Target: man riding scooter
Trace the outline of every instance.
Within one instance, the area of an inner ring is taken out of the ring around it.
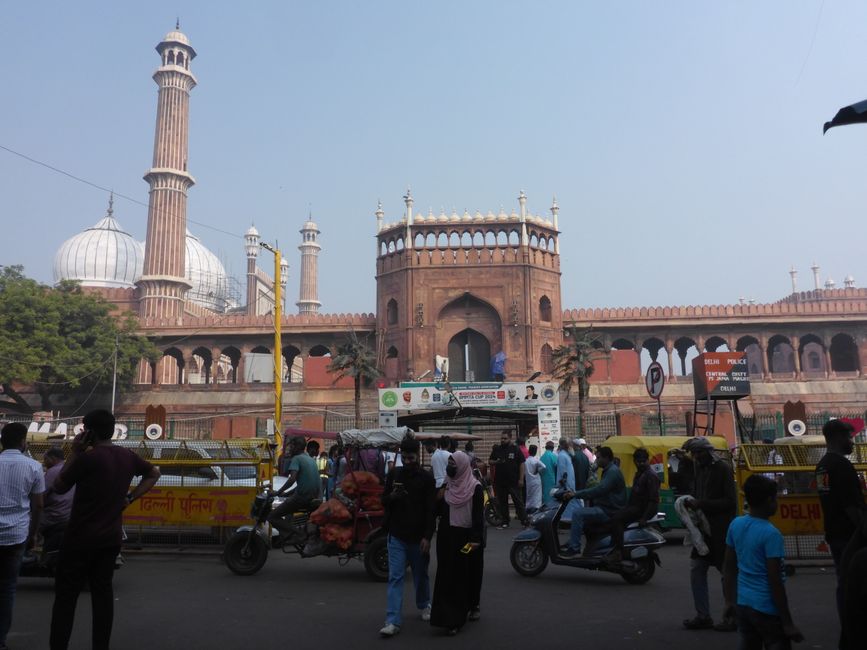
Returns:
[[[643,528],[649,520],[656,516],[660,499],[659,495],[660,481],[655,471],[650,468],[648,451],[643,448],[637,448],[633,454],[633,460],[636,471],[627,506],[616,512],[612,518],[611,526],[613,550],[608,556],[611,561],[618,561],[622,559],[624,529],[629,523],[639,522],[639,526]]]
[[[605,524],[611,521],[612,516],[626,505],[627,501],[625,481],[621,470],[614,462],[613,452],[608,446],[597,449],[597,462],[602,471],[601,481],[595,486],[564,495],[564,499],[579,498],[593,500],[594,506],[575,508],[571,520],[571,532],[569,544],[560,552],[565,557],[573,557],[581,553],[581,539],[583,535],[585,523]]]

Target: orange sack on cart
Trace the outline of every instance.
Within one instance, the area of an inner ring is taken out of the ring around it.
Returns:
[[[310,521],[317,525],[346,522],[351,520],[352,516],[347,507],[338,499],[332,498],[327,501],[317,508],[310,516]]]
[[[372,490],[376,490],[381,487],[379,478],[373,473],[365,471],[348,472],[340,484],[340,487],[347,496],[356,496],[359,491]]]

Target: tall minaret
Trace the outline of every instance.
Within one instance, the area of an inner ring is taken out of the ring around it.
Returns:
[[[300,231],[302,238],[302,244],[298,247],[301,253],[300,284],[299,299],[296,303],[300,314],[317,314],[322,303],[318,299],[318,257],[321,247],[317,240],[320,231],[310,215],[308,219]]]
[[[246,312],[250,315],[258,315],[258,291],[257,268],[257,258],[259,250],[259,233],[253,224],[245,234],[245,249],[247,260],[247,271]]]
[[[189,106],[189,93],[196,84],[196,79],[190,71],[190,62],[197,54],[177,25],[155,48],[161,57],[161,65],[152,76],[159,88],[152,168],[143,176],[150,186],[147,234],[143,274],[139,282],[141,316],[177,319],[182,315],[184,295],[191,285],[185,280],[186,213],[187,191],[196,182],[187,170]]]

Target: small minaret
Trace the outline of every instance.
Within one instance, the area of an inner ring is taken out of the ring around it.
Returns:
[[[813,271],[815,290],[821,290],[821,284],[819,274],[820,268],[815,261],[811,267],[812,273]]]
[[[377,233],[381,232],[383,226],[384,218],[384,211],[382,205],[381,200],[379,200],[375,214],[377,222]]]
[[[554,196],[550,210],[552,214],[553,220],[553,224],[554,228],[557,232],[557,235],[555,237],[555,253],[559,255],[559,225],[558,221],[559,207],[555,196]]]
[[[147,230],[143,274],[138,283],[141,316],[177,319],[183,314],[184,295],[191,286],[186,279],[186,225],[187,192],[196,182],[188,171],[189,94],[197,82],[190,69],[190,63],[196,54],[187,37],[176,27],[155,47],[161,58],[161,64],[152,77],[159,87],[152,168],[143,176],[150,186]]]
[[[260,238],[257,230],[253,224],[245,234],[245,249],[247,258],[246,309],[246,313],[250,315],[257,315],[257,277],[256,272]]]
[[[844,287],[847,289],[854,289],[855,287],[855,281],[854,277],[850,274],[845,277],[844,282]]]
[[[301,254],[299,299],[296,303],[299,314],[317,314],[322,304],[318,299],[318,257],[321,247],[317,240],[320,233],[316,223],[312,221],[312,216],[308,216],[308,220],[301,229],[302,241],[298,248]]]
[[[412,240],[411,227],[413,216],[413,205],[414,201],[412,197],[410,188],[408,187],[406,195],[403,197],[406,205],[406,224],[405,233],[406,233],[404,246],[408,250],[412,248]]]
[[[793,265],[790,269],[789,274],[791,278],[792,290],[792,294],[795,294],[797,291],[797,270]]]
[[[529,238],[526,223],[526,204],[527,198],[523,190],[520,190],[518,200],[520,208],[520,219],[522,226],[522,231],[521,244],[525,246],[529,245]]]

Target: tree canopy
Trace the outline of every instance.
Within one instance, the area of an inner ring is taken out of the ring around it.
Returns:
[[[22,385],[29,386],[39,395],[41,410],[52,410],[52,397],[62,394],[83,398],[98,391],[110,390],[112,385],[115,349],[117,341],[117,385],[119,391],[131,383],[141,358],[156,359],[156,350],[147,339],[136,334],[137,322],[133,314],[114,315],[110,304],[98,295],[82,291],[77,282],[63,281],[55,287],[46,286],[24,276],[22,266],[0,266],[0,407],[27,414],[36,410],[18,391]]]
[[[592,327],[585,329],[571,327],[568,331],[569,341],[555,349],[552,356],[553,364],[552,376],[559,382],[561,392],[565,394],[567,400],[573,388],[577,388],[579,413],[579,431],[584,434],[584,423],[585,401],[589,395],[589,380],[595,369],[595,360],[605,357],[606,353],[601,348],[601,337],[592,331]]]

